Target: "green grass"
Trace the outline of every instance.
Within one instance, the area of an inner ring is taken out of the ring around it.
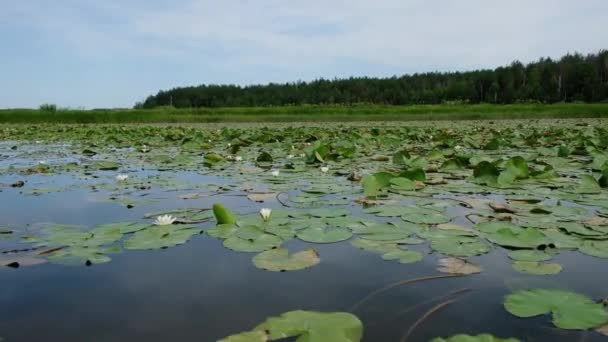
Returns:
[[[206,122],[309,122],[332,121],[398,121],[431,120],[523,119],[534,118],[589,118],[608,117],[608,104],[567,104],[561,103],[548,105],[538,104],[494,105],[487,104],[473,105],[431,105],[397,106],[364,105],[348,106],[329,106],[317,105],[273,107],[211,108],[179,109],[163,108],[144,110],[123,109],[107,110],[71,110],[59,109],[55,112],[32,109],[12,109],[0,110],[0,123],[177,123]]]

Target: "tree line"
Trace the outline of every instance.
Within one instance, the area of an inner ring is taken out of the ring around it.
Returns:
[[[364,77],[353,77],[346,79],[320,79],[309,82],[300,81],[291,83],[241,86],[237,85],[203,85],[188,87],[181,87],[159,92],[136,104],[135,108],[153,108],[161,106],[172,106],[177,108],[279,106],[315,104],[353,105],[362,103],[392,105],[459,103],[493,103],[500,104],[523,103],[589,102],[608,102],[608,49],[585,56],[579,53],[568,54],[557,60],[546,58],[527,64],[516,61],[507,66],[492,69],[461,72],[430,72],[384,78]]]

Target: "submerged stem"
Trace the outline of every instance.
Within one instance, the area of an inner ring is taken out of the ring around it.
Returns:
[[[428,276],[412,279],[399,281],[399,282],[392,283],[372,292],[353,305],[349,311],[353,312],[357,310],[360,306],[378,294],[399,286],[404,285],[410,284],[423,281],[438,279],[447,278],[457,277],[461,277],[466,276],[461,274],[439,274],[441,275]]]
[[[429,317],[444,307],[447,306],[456,301],[456,299],[451,299],[449,300],[441,303],[435,306],[428,311],[411,326],[406,332],[401,339],[400,342],[406,342],[409,337],[416,328]]]

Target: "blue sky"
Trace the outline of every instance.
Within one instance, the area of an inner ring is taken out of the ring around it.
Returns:
[[[516,59],[529,63],[541,56],[558,57],[568,52],[578,51],[588,53],[608,48],[608,0],[520,0],[502,1],[480,0],[218,0],[31,0],[15,1],[3,0],[0,13],[0,108],[35,107],[44,102],[73,107],[128,107],[161,89],[205,83],[228,83],[247,84],[355,76],[388,76],[427,71],[454,71],[505,65]]]

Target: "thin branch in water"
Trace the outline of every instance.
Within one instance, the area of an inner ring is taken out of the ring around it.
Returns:
[[[453,299],[446,301],[439,304],[434,307],[428,311],[411,326],[406,332],[401,339],[400,342],[406,342],[415,329],[427,319],[435,313],[445,307],[456,301],[456,299]]]
[[[403,310],[400,311],[396,314],[399,316],[409,312],[421,306],[437,301],[445,299],[464,293],[468,292],[472,290],[471,288],[460,288],[462,289],[455,290],[450,292],[450,293],[436,297],[430,299],[419,303],[413,306]]]
[[[275,196],[278,202],[285,207],[291,207],[291,206],[281,200],[280,196],[283,194],[284,194],[288,196],[290,196],[287,193],[283,192],[278,192],[276,196]]]
[[[400,281],[398,282],[392,283],[384,287],[374,291],[369,294],[353,305],[349,311],[352,312],[356,311],[361,305],[368,301],[375,296],[386,291],[399,286],[410,284],[423,281],[439,279],[447,278],[460,277],[466,276],[461,274],[439,274],[441,275],[428,276],[407,280]]]
[[[465,218],[473,224],[474,224],[478,223],[476,221],[471,219],[470,216],[475,216],[479,217],[478,215],[473,213],[468,213],[470,214],[465,215]]]

